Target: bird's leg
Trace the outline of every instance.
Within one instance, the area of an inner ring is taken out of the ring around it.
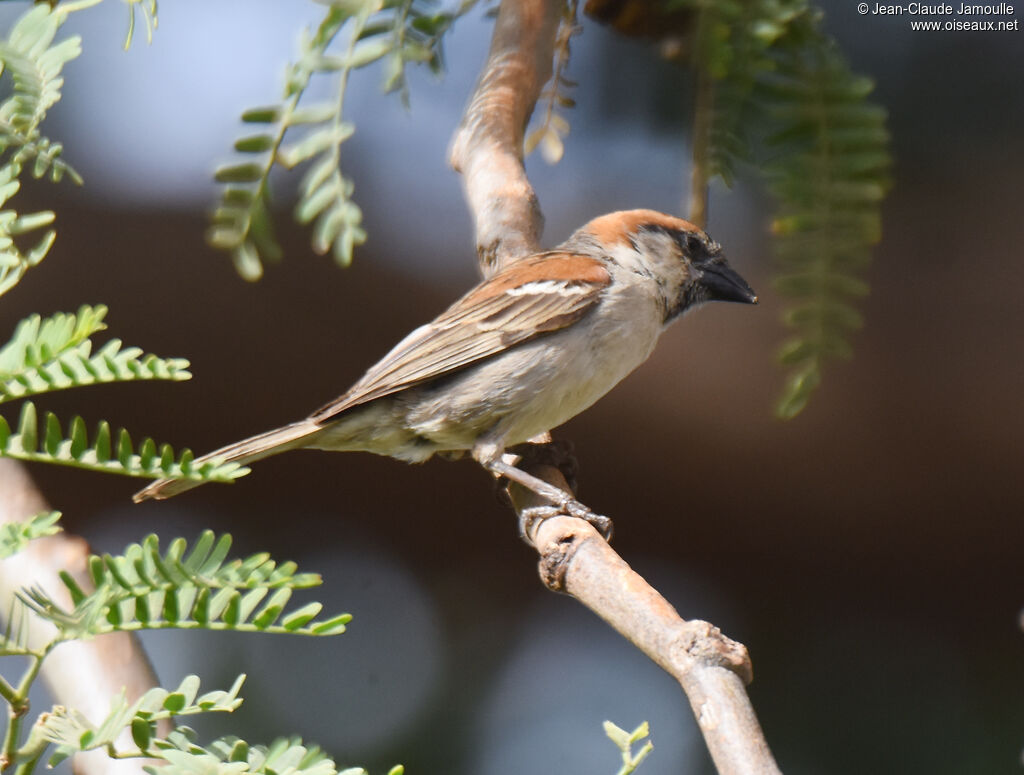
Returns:
[[[574,498],[571,494],[519,468],[502,458],[504,450],[496,445],[488,444],[479,444],[473,451],[474,458],[484,467],[494,475],[503,477],[524,487],[551,502],[552,506],[541,506],[525,509],[521,515],[520,529],[524,536],[528,536],[535,521],[562,514],[582,519],[593,525],[606,539],[610,538],[612,527],[611,519],[597,514]]]
[[[517,466],[522,470],[528,470],[537,465],[547,465],[558,469],[567,482],[569,492],[574,493],[578,492],[578,480],[579,466],[572,442],[562,439],[553,439],[549,433],[541,437],[536,437],[522,444],[509,448],[507,452],[520,457]]]

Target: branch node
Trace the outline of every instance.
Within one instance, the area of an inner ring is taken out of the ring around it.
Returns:
[[[687,659],[706,665],[723,667],[737,674],[746,686],[753,681],[752,665],[747,648],[742,644],[724,635],[719,628],[705,621],[699,620],[687,620],[685,630],[674,647],[685,653]]]
[[[593,530],[583,532],[570,528],[560,531],[555,539],[547,542],[542,546],[537,546],[539,554],[538,573],[543,584],[551,591],[562,593],[566,593],[566,578],[575,554],[586,539],[595,535]]]

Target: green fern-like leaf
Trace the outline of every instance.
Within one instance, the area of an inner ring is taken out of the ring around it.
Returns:
[[[145,769],[153,775],[238,775],[245,772],[254,775],[276,775],[283,772],[292,775],[369,775],[363,768],[349,768],[339,772],[334,761],[317,746],[306,744],[299,738],[279,738],[267,746],[250,744],[236,737],[223,737],[205,747],[197,744],[195,731],[180,726],[172,733],[153,745],[154,755],[164,761],[159,764]],[[405,769],[398,765],[389,771],[388,775],[403,775]]]
[[[708,159],[696,159],[731,186],[737,165],[756,162],[778,207],[772,226],[775,251],[783,271],[775,286],[795,302],[785,313],[785,324],[796,332],[782,347],[781,360],[791,370],[776,410],[779,417],[790,418],[802,410],[820,379],[825,360],[850,356],[849,334],[862,323],[854,303],[868,291],[861,274],[881,233],[880,204],[888,187],[889,151],[884,111],[867,100],[873,86],[869,79],[852,74],[832,40],[821,31],[821,14],[804,0],[753,0],[744,4],[719,3],[701,8],[697,50],[699,65],[710,73],[714,86]]]
[[[53,143],[41,135],[39,128],[47,112],[59,99],[63,81],[62,70],[64,65],[81,53],[80,36],[72,36],[54,44],[57,33],[67,14],[44,3],[35,5],[18,19],[6,40],[0,41],[0,63],[11,74],[14,93],[0,105],[0,151],[11,151],[13,155],[6,162],[16,164],[19,172],[22,164],[33,161],[32,172],[36,178],[48,173],[55,181],[67,174],[77,182],[82,182],[77,173],[60,158],[62,147],[59,143]]]
[[[784,48],[776,53],[777,71],[761,85],[775,121],[775,133],[767,140],[776,158],[767,168],[768,185],[779,206],[773,222],[776,251],[783,272],[776,282],[778,290],[795,301],[785,314],[785,323],[796,335],[784,344],[780,358],[791,370],[776,410],[781,417],[790,418],[802,410],[821,378],[823,364],[829,359],[850,357],[849,335],[863,323],[855,303],[869,291],[861,276],[870,259],[870,249],[881,237],[881,202],[889,186],[888,170],[890,163],[885,111],[865,99],[874,86],[869,79],[852,74],[834,43],[810,30],[803,45]]]
[[[95,306],[83,305],[76,314],[58,313],[45,319],[38,315],[33,315],[19,323],[12,338],[0,351],[0,374],[17,374],[29,368],[37,367],[84,342],[91,336],[107,328],[104,319],[108,310],[104,305]]]
[[[14,287],[29,269],[38,264],[47,254],[56,236],[52,228],[25,245],[26,235],[51,224],[55,218],[53,212],[43,211],[24,215],[2,207],[20,190],[19,178],[25,166],[30,165],[31,174],[38,178],[48,174],[55,182],[66,174],[78,183],[82,179],[61,157],[62,147],[42,135],[39,128],[48,111],[59,99],[63,82],[62,67],[80,54],[80,39],[75,36],[53,43],[67,14],[44,3],[35,5],[16,21],[6,39],[0,41],[0,67],[12,76],[13,93],[0,104],[0,254],[0,296]]]
[[[109,747],[127,730],[131,730],[133,738],[139,748],[138,756],[147,753],[157,739],[156,724],[162,720],[213,712],[232,712],[243,703],[238,695],[245,678],[243,673],[228,691],[214,691],[199,695],[200,678],[189,674],[173,692],[159,687],[150,690],[133,703],[128,702],[123,693],[113,699],[107,716],[96,725],[76,710],[59,707],[53,709],[40,724],[45,739],[57,747],[49,762],[49,766],[54,766],[73,754]]]
[[[90,342],[82,343],[72,350],[36,368],[31,368],[7,380],[0,376],[0,402],[51,391],[94,384],[160,379],[167,380],[186,380],[192,376],[187,369],[188,361],[183,359],[163,359],[151,354],[144,354],[140,348],[132,347],[122,349],[120,340],[115,339],[107,343],[93,355]]]
[[[366,27],[362,36],[369,37],[378,35],[390,37],[390,44],[383,58],[384,81],[382,85],[385,93],[398,92],[405,107],[409,107],[409,96],[405,73],[408,64],[425,64],[435,75],[444,71],[443,39],[457,19],[469,11],[475,4],[477,0],[463,0],[452,10],[443,10],[432,0],[402,0],[396,4],[385,3],[385,15]]]
[[[341,146],[353,133],[356,127],[343,117],[345,96],[351,71],[381,63],[384,69],[384,90],[399,92],[405,103],[408,99],[404,70],[409,63],[425,64],[437,73],[443,66],[442,39],[455,19],[470,9],[476,0],[466,0],[453,12],[438,11],[432,0],[323,0],[328,9],[318,28],[302,37],[298,58],[287,67],[283,100],[280,104],[247,110],[241,120],[261,127],[235,142],[235,148],[245,159],[216,170],[215,179],[226,186],[220,204],[213,212],[207,239],[212,246],[230,252],[239,273],[248,280],[259,279],[267,262],[280,260],[281,249],[274,236],[270,215],[270,174],[276,165],[288,170],[306,164],[295,212],[296,221],[312,225],[312,248],[319,254],[331,253],[340,266],[351,263],[354,246],[366,241],[361,210],[353,200],[354,182],[341,173]],[[335,78],[334,100],[309,104],[302,98],[317,74]],[[343,28],[348,31],[339,51],[332,50]]]
[[[190,552],[184,539],[175,539],[162,554],[157,536],[151,535],[140,544],[132,544],[123,555],[90,558],[90,575],[97,591],[87,595],[69,575],[62,576],[75,608],[66,611],[48,595],[37,589],[25,591],[20,598],[38,615],[54,623],[64,639],[110,632],[150,629],[189,629],[230,630],[318,636],[340,634],[352,618],[347,614],[317,620],[323,606],[316,602],[285,612],[294,591],[320,585],[318,574],[298,573],[294,562],[276,563],[265,553],[255,554],[246,559],[224,562],[232,542],[228,534],[218,538],[210,531],[204,532]]]
[[[132,707],[122,700],[113,704],[110,714],[101,725],[95,726],[77,715],[60,709],[54,722],[47,721],[47,732],[60,747],[48,763],[51,767],[75,752],[103,747],[102,742],[108,739],[113,729],[130,729],[138,750],[137,755],[158,761],[144,768],[152,775],[312,775],[369,775],[363,768],[348,768],[339,773],[336,763],[318,746],[306,744],[298,737],[280,738],[267,745],[255,745],[234,736],[222,737],[207,745],[199,745],[196,731],[181,723],[165,738],[156,737],[154,721],[159,713],[161,718],[183,716],[184,712],[172,712],[168,717],[166,709],[147,711],[141,708],[131,715]],[[163,704],[175,705],[197,689],[198,679],[190,675],[175,692],[169,694],[164,690],[154,690],[153,701],[145,697],[140,702],[146,707],[154,708],[161,692],[166,695]],[[240,700],[234,699],[243,675],[230,691],[218,693],[226,698],[220,701],[221,706],[203,709],[198,712],[232,711]],[[404,768],[400,765],[391,768],[387,775],[404,775]],[[231,708],[226,701],[230,698],[235,702]]]
[[[76,314],[59,313],[44,319],[36,314],[20,322],[10,342],[0,350],[0,403],[14,399],[66,388],[103,383],[158,379],[179,380],[189,379],[188,362],[183,359],[163,359],[134,347],[122,348],[120,340],[111,340],[93,354],[90,336],[106,327],[103,321],[108,308],[101,305],[94,307],[84,305]]]
[[[75,416],[67,427],[67,434],[55,414],[47,413],[41,428],[38,422],[36,408],[31,401],[23,403],[17,430],[12,430],[5,418],[0,417],[0,455],[28,461],[44,462],[137,477],[186,479],[205,482],[212,481],[229,482],[247,473],[249,469],[217,460],[198,463],[187,448],[178,455],[167,443],[159,446],[147,437],[136,450],[127,431],[120,429],[114,438],[108,423],[100,422],[90,444],[83,418]]]
[[[769,53],[803,15],[809,14],[808,0],[753,0],[742,4],[722,3],[709,5],[700,12],[708,16],[701,52],[714,84],[714,91],[710,127],[709,168],[710,176],[717,176],[729,187],[733,186],[737,165],[753,163],[756,158],[755,150],[764,121],[761,104],[753,98],[759,80],[774,71],[776,65]]]
[[[0,559],[8,557],[19,552],[27,546],[31,540],[59,533],[61,529],[56,523],[61,516],[60,512],[54,511],[38,513],[26,521],[0,524]]]
[[[0,295],[5,293],[15,286],[29,269],[37,265],[45,258],[56,237],[54,230],[48,230],[29,249],[23,249],[14,241],[22,235],[39,229],[53,222],[54,214],[48,210],[20,216],[11,209],[0,209]],[[0,167],[0,208],[20,189],[18,178],[22,169],[18,163],[10,161]]]
[[[353,9],[331,4],[314,34],[306,34],[301,41],[299,60],[288,67],[284,101],[278,106],[250,110],[243,114],[244,122],[264,125],[264,131],[236,141],[235,149],[253,160],[217,169],[214,179],[227,185],[220,205],[214,212],[208,238],[211,245],[231,252],[236,268],[245,279],[254,280],[262,276],[263,262],[280,260],[281,250],[274,237],[269,216],[269,175],[276,161],[293,165],[325,153],[327,158],[313,166],[304,186],[303,201],[307,221],[321,213],[333,199],[350,194],[352,188],[346,185],[334,160],[341,142],[353,132],[341,119],[344,79],[350,67],[345,63],[338,103],[299,108],[299,104],[315,73],[335,68],[323,65],[327,49],[349,19],[355,17],[363,19],[380,8],[380,0],[364,0],[349,4]],[[283,146],[286,132],[295,127],[313,127],[305,139],[288,147]],[[361,214],[356,210],[351,211],[350,243],[354,243],[361,235]]]

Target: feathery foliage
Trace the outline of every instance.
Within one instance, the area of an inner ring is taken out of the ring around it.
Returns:
[[[544,113],[537,128],[527,135],[524,142],[524,153],[529,154],[539,146],[543,158],[550,164],[558,164],[564,153],[564,138],[569,132],[569,122],[558,112],[558,108],[568,109],[575,106],[575,102],[566,92],[578,85],[565,75],[570,59],[572,38],[582,30],[578,23],[578,0],[569,0],[565,6],[558,30],[555,46],[555,65],[552,77],[539,96],[545,103]]]
[[[76,314],[58,313],[44,320],[36,314],[20,322],[11,340],[0,351],[0,374],[16,374],[37,366],[77,346],[94,334],[105,329],[104,319],[108,310],[103,304],[95,307],[83,305]]]
[[[100,421],[90,443],[84,420],[76,415],[68,425],[66,435],[59,419],[53,413],[47,412],[41,428],[34,403],[26,401],[22,406],[17,429],[13,431],[5,418],[0,417],[0,455],[27,461],[43,462],[136,477],[185,479],[206,482],[212,481],[229,482],[245,474],[250,470],[237,464],[214,460],[198,463],[190,449],[185,449],[179,454],[168,444],[157,445],[151,438],[145,438],[136,450],[127,431],[122,428],[113,435],[108,422]]]
[[[850,356],[849,334],[861,324],[861,316],[851,304],[868,291],[861,274],[870,257],[870,247],[881,238],[880,205],[888,186],[889,152],[884,110],[868,101],[873,82],[852,73],[835,44],[821,29],[821,12],[802,0],[753,0],[743,3],[720,2],[701,7],[694,66],[709,76],[713,92],[708,104],[697,107],[708,113],[708,141],[704,147],[695,140],[695,176],[706,167],[706,179],[716,176],[732,186],[737,165],[752,164],[764,179],[777,207],[771,228],[782,275],[775,281],[779,292],[793,299],[784,321],[796,334],[784,344],[779,358],[791,371],[775,411],[786,419],[801,411],[820,380],[822,365],[829,358]]]
[[[779,357],[791,370],[777,408],[778,415],[787,419],[802,410],[820,379],[825,360],[852,356],[848,336],[862,325],[862,317],[852,304],[869,292],[861,274],[870,261],[870,248],[881,239],[881,203],[889,186],[888,169],[890,162],[885,110],[865,100],[873,88],[871,80],[852,74],[834,43],[814,35],[815,30],[807,30],[808,43],[776,52],[777,70],[761,84],[761,93],[769,95],[775,132],[766,140],[775,157],[765,168],[769,189],[778,204],[772,226],[776,252],[783,273],[776,279],[777,290],[795,301],[785,313],[785,324],[796,332],[783,346]]]
[[[14,238],[36,230],[52,223],[55,217],[52,211],[42,211],[22,216],[12,209],[0,209],[0,296],[4,294],[16,285],[29,269],[37,265],[45,258],[56,237],[55,231],[49,230],[31,246],[26,249],[19,247]],[[20,189],[18,177],[21,172],[21,165],[11,160],[0,166],[0,208]]]
[[[158,628],[233,630],[322,636],[343,633],[351,617],[346,614],[316,621],[322,606],[313,602],[285,614],[284,609],[293,591],[320,585],[318,574],[298,573],[294,562],[276,563],[264,552],[244,559],[227,560],[232,538],[205,531],[190,549],[183,539],[174,539],[163,553],[155,535],[128,547],[122,555],[91,556],[88,561],[90,593],[67,573],[60,574],[73,606],[69,611],[40,588],[21,589],[13,599],[0,640],[0,656],[24,656],[29,663],[20,681],[14,682],[0,674],[0,698],[10,706],[10,724],[0,756],[21,775],[29,775],[50,749],[49,767],[79,752],[105,748],[115,758],[145,757],[164,761],[159,773],[251,772],[336,775],[335,764],[316,747],[303,747],[297,739],[277,741],[268,748],[251,746],[235,738],[223,738],[204,749],[195,743],[195,733],[181,726],[165,738],[158,737],[158,722],[202,713],[234,711],[241,703],[239,692],[245,677],[240,675],[229,690],[200,693],[200,679],[190,674],[175,689],[154,688],[132,703],[123,694],[113,699],[106,717],[94,722],[75,710],[58,707],[40,715],[23,741],[19,730],[28,706],[29,691],[49,653],[62,642],[118,631]],[[58,513],[37,515],[23,524],[0,525],[0,554],[19,552],[30,539],[55,532]],[[114,748],[115,741],[129,730],[136,749]],[[54,629],[38,628],[38,619],[48,622]],[[363,771],[345,770],[348,775]]]
[[[277,775],[282,772],[291,775],[369,775],[363,768],[348,768],[339,773],[336,763],[317,746],[305,744],[299,737],[278,738],[268,746],[250,744],[234,736],[220,738],[204,748],[197,744],[195,732],[187,727],[179,727],[164,740],[154,741],[150,748],[155,758],[162,759],[164,764],[145,768],[153,775],[238,775],[243,772],[252,775]],[[405,769],[400,764],[390,769],[387,775],[403,775]]]
[[[0,41],[0,64],[11,76],[14,93],[0,104],[0,153],[12,152],[4,161],[18,165],[33,161],[32,172],[36,178],[48,173],[55,182],[66,173],[78,183],[82,179],[60,157],[62,146],[42,136],[39,127],[49,110],[60,98],[60,90],[63,84],[62,67],[81,53],[80,36],[72,36],[54,44],[57,31],[67,17],[65,13],[46,4],[37,4],[15,22],[6,40]]]
[[[56,390],[102,383],[160,379],[183,380],[191,377],[186,359],[163,359],[134,347],[122,348],[121,340],[111,340],[93,354],[91,336],[105,329],[106,307],[84,305],[75,313],[58,313],[44,319],[36,314],[20,322],[11,340],[0,349],[0,403]],[[0,456],[65,465],[132,476],[185,478],[200,481],[230,481],[248,472],[237,464],[218,461],[196,462],[190,449],[177,453],[167,444],[159,446],[147,437],[136,451],[126,430],[122,429],[113,437],[108,423],[100,422],[91,443],[82,417],[75,417],[65,429],[52,413],[47,413],[41,429],[34,404],[24,402],[16,432],[0,416]]]
[[[261,125],[260,131],[237,140],[234,147],[246,160],[217,169],[214,179],[225,185],[220,204],[213,212],[207,238],[210,245],[230,252],[237,270],[245,279],[258,280],[267,261],[278,261],[282,255],[270,220],[270,176],[276,165],[287,170],[307,163],[294,215],[299,222],[313,224],[312,247],[319,254],[331,253],[340,265],[350,264],[354,246],[366,241],[361,211],[352,199],[355,184],[340,173],[341,146],[355,131],[354,125],[342,117],[350,72],[383,61],[385,91],[398,91],[407,103],[405,68],[408,63],[426,63],[434,72],[442,69],[442,37],[454,20],[474,4],[468,0],[453,13],[438,11],[430,0],[325,0],[326,14],[316,30],[302,37],[298,59],[287,66],[283,99],[275,105],[247,110],[242,116],[243,122]],[[302,98],[316,75],[330,75],[335,79],[335,99],[308,104]],[[331,49],[343,28],[349,33],[339,52]]]
[[[157,738],[156,726],[159,721],[203,713],[220,712],[232,712],[243,703],[238,694],[246,676],[242,673],[228,691],[218,690],[199,695],[200,679],[194,675],[186,676],[177,688],[172,691],[158,687],[151,689],[135,702],[130,703],[123,693],[113,699],[107,716],[97,724],[93,724],[81,713],[73,709],[58,707],[41,719],[35,731],[36,736],[57,747],[47,763],[50,768],[76,753],[111,747],[125,730],[130,730],[141,755],[148,751]]]
[[[82,178],[61,158],[62,146],[41,135],[40,126],[48,111],[59,99],[63,82],[62,67],[81,53],[80,38],[75,35],[54,44],[57,32],[67,15],[44,4],[37,4],[21,16],[13,25],[6,39],[0,40],[0,70],[10,75],[12,93],[0,103],[0,296],[15,286],[29,269],[37,265],[47,254],[56,236],[54,230],[48,230],[24,246],[17,244],[28,234],[51,224],[55,218],[52,212],[44,211],[21,215],[13,209],[3,207],[20,189],[19,177],[27,164],[32,174],[36,179],[47,175],[56,182],[66,175],[78,183]]]
[[[255,775],[368,775],[363,768],[350,768],[339,772],[334,761],[316,745],[305,745],[299,737],[279,738],[268,746],[252,745],[234,736],[222,737],[205,746],[198,744],[195,730],[180,724],[165,738],[158,735],[158,722],[206,713],[233,712],[243,703],[239,693],[246,676],[241,674],[229,690],[216,690],[199,694],[201,684],[198,676],[189,675],[172,691],[157,686],[132,703],[122,694],[113,699],[107,715],[98,723],[93,723],[78,711],[58,706],[39,717],[24,745],[14,755],[33,764],[54,747],[46,765],[52,768],[74,754],[103,748],[118,758],[144,758],[157,760],[159,764],[145,766],[146,771],[156,775],[238,775],[243,772]],[[135,748],[115,748],[115,744],[124,732],[130,732]],[[403,775],[405,769],[398,764],[387,775]]]
[[[121,556],[93,556],[88,567],[95,591],[87,594],[67,573],[61,576],[75,607],[67,611],[41,589],[24,590],[19,599],[38,616],[52,623],[64,639],[143,629],[204,629],[322,636],[343,633],[352,616],[343,614],[324,619],[316,619],[323,607],[315,601],[285,614],[285,609],[294,591],[318,586],[322,581],[317,574],[298,573],[294,562],[277,564],[265,553],[225,562],[232,541],[229,535],[218,537],[206,530],[189,553],[185,539],[175,539],[162,554],[158,537],[150,534],[141,544],[131,544]]]
[[[26,547],[29,542],[35,539],[55,534],[62,529],[56,524],[60,517],[60,512],[54,511],[38,513],[25,522],[0,523],[0,559],[12,556]]]
[[[93,355],[90,335],[107,327],[102,321],[107,309],[102,305],[94,307],[83,305],[76,314],[58,313],[43,320],[38,314],[19,322],[12,340],[0,350],[0,402],[67,388],[103,383],[158,379],[177,380],[189,379],[188,361],[179,358],[165,359],[149,354],[136,347],[123,348],[120,339],[110,340]]]

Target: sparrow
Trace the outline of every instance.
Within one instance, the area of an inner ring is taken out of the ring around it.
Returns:
[[[557,248],[518,259],[477,285],[431,322],[412,331],[346,392],[304,419],[215,450],[196,462],[216,460],[246,464],[295,448],[370,452],[412,463],[424,462],[436,453],[467,453],[493,474],[519,483],[553,503],[556,510],[601,524],[606,521],[560,489],[515,467],[503,457],[507,449],[546,433],[588,408],[648,358],[665,327],[707,301],[758,302],[753,290],[726,262],[721,247],[699,228],[682,219],[651,210],[614,211],[590,221]],[[136,493],[133,500],[164,499],[199,485],[196,481],[161,479]]]

